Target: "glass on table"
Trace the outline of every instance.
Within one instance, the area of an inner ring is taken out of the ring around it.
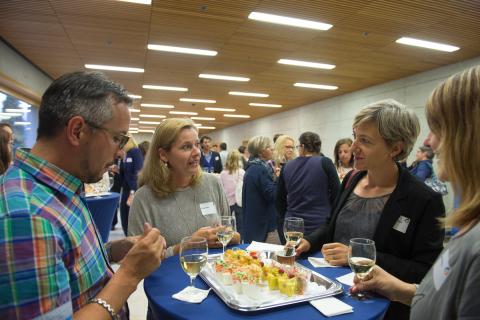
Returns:
[[[304,233],[304,220],[303,218],[295,217],[287,217],[284,221],[284,225],[283,229],[284,235],[287,241],[287,246],[290,245],[294,247],[296,247],[300,242],[303,237]]]
[[[208,257],[208,246],[206,238],[202,237],[196,237],[188,236],[190,237],[185,237],[181,240],[180,249],[180,262],[183,269],[187,274],[190,278],[190,286],[194,287],[193,281],[201,271],[204,266],[206,265]]]
[[[373,240],[362,238],[354,238],[350,240],[349,247],[348,260],[350,267],[357,277],[362,281],[366,278],[375,264],[376,258],[376,250],[375,243]],[[370,298],[365,292],[359,292],[350,295],[354,298],[360,300],[366,300]]]

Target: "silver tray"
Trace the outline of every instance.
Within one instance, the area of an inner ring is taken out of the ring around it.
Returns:
[[[200,273],[201,278],[209,285],[226,305],[233,309],[241,311],[256,311],[279,307],[309,301],[342,293],[342,285],[338,282],[330,279],[296,262],[295,265],[296,267],[309,270],[311,273],[310,281],[325,287],[326,291],[310,294],[298,295],[291,297],[285,297],[282,299],[275,299],[272,301],[262,302],[246,299],[239,299],[239,294],[235,293],[233,287],[222,284],[215,274],[212,268],[207,267],[202,269]],[[208,264],[211,266],[215,260],[220,259],[222,255],[220,254],[215,254],[208,257]],[[266,252],[267,256],[272,257],[273,253]]]

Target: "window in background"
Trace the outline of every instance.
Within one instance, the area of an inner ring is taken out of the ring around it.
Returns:
[[[36,140],[36,135],[38,124],[38,108],[35,107],[6,93],[0,91],[0,122],[8,123],[13,127],[14,135],[15,135],[14,148],[19,147],[24,147],[31,148]]]

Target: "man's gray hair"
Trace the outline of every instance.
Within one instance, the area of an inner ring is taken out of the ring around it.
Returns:
[[[100,127],[112,118],[112,104],[125,103],[130,106],[133,100],[128,96],[127,92],[121,85],[110,80],[101,72],[82,71],[66,74],[57,79],[48,87],[43,96],[39,110],[39,125],[37,134],[38,138],[55,136],[61,128],[65,126],[72,117],[81,116],[89,124],[93,126]]]
[[[401,142],[403,146],[402,150],[399,154],[395,156],[394,160],[398,161],[406,158],[410,153],[415,143],[420,131],[420,124],[417,116],[412,110],[407,108],[403,105],[393,99],[387,99],[365,106],[354,118],[353,129],[361,123],[370,121],[374,122],[377,126],[380,134],[387,144],[391,145],[396,142]]]
[[[261,152],[267,148],[272,146],[272,142],[271,142],[270,138],[263,136],[255,136],[250,139],[247,146],[248,150],[251,155],[252,156],[257,158],[260,156]]]

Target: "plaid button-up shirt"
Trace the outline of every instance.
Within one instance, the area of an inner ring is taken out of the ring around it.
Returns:
[[[71,319],[73,313],[82,307],[104,287],[113,274],[108,262],[105,250],[82,197],[83,186],[80,180],[50,163],[32,155],[24,150],[18,149],[13,166],[0,178],[0,319],[32,319],[38,317],[45,319]]]

